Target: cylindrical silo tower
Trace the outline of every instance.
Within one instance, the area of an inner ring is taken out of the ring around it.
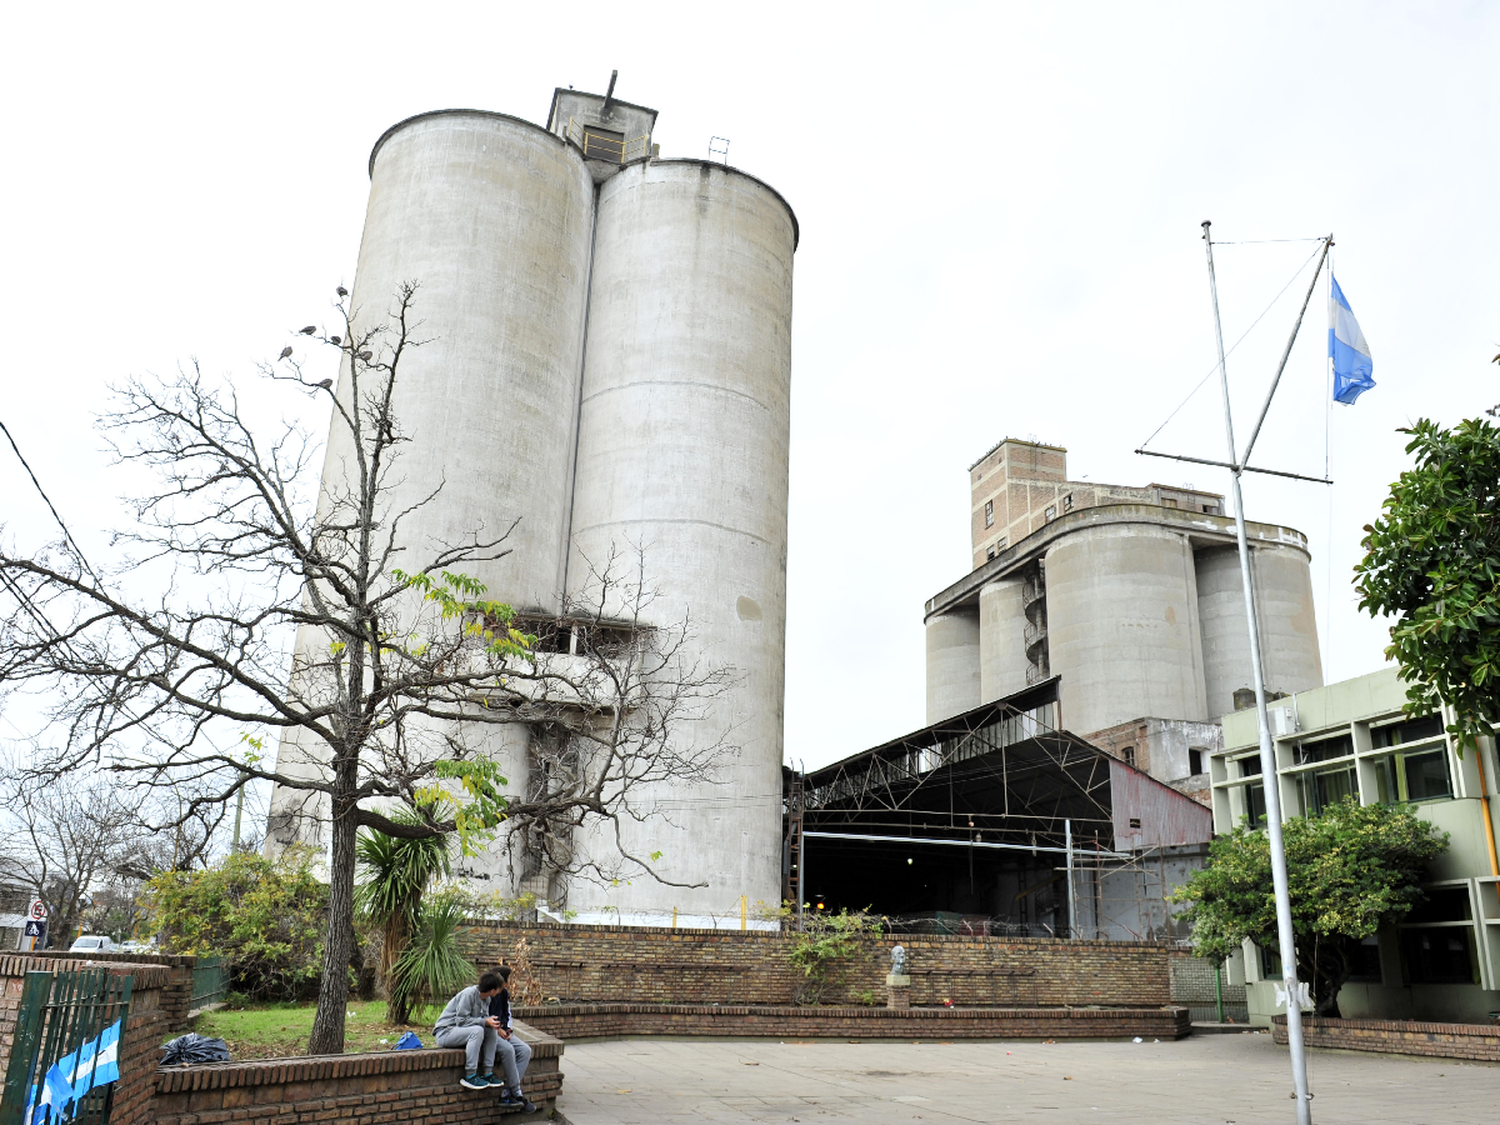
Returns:
[[[990,582],[983,587],[979,596],[980,648],[980,693],[982,702],[989,702],[1024,690],[1027,686],[1028,661],[1025,640],[1026,616],[1023,598],[1024,579],[1018,575]]]
[[[352,299],[362,322],[385,315],[397,286],[409,279],[419,284],[415,307],[424,344],[404,356],[395,412],[411,440],[396,501],[443,489],[433,501],[405,518],[406,539],[417,549],[444,542],[460,542],[478,526],[497,534],[518,520],[505,558],[471,567],[494,596],[519,608],[556,612],[569,508],[571,467],[594,210],[592,178],[578,149],[536,125],[494,113],[451,111],[420,115],[391,128],[377,144],[371,158],[371,190]],[[325,477],[342,471],[337,448],[330,448]]]
[[[1207,717],[1193,552],[1186,535],[1161,526],[1106,524],[1081,528],[1063,537],[1045,553],[1050,672],[1061,676],[1062,720],[1067,729],[1085,735],[1135,715],[1198,719]]]
[[[562,587],[594,207],[594,181],[577,147],[526,121],[495,113],[459,110],[423,114],[395,125],[378,141],[370,158],[371,189],[351,300],[356,329],[384,322],[404,281],[419,285],[412,310],[421,346],[408,349],[400,360],[392,410],[406,438],[388,490],[380,496],[386,527],[392,513],[401,512],[399,566],[412,571],[428,564],[443,547],[509,532],[507,556],[459,568],[488,585],[490,596],[521,609],[556,614]],[[501,766],[514,791],[525,791],[526,729],[499,730],[476,724],[470,734]],[[324,496],[345,486],[353,473],[348,432],[334,421],[322,473]],[[305,738],[286,738],[277,753],[283,771],[318,770],[320,754]],[[327,639],[304,628],[296,641],[300,650],[326,643]],[[296,793],[273,794],[273,814],[293,808]],[[348,402],[351,376],[346,366],[338,394]]]
[[[1269,691],[1296,692],[1322,685],[1322,674],[1312,597],[1309,558],[1305,550],[1292,545],[1257,544],[1251,548],[1252,578],[1260,623],[1264,682]],[[1207,700],[1209,717],[1215,719],[1234,710],[1233,692],[1252,687],[1249,639],[1238,550],[1228,545],[1199,549],[1196,561]]]
[[[600,186],[591,288],[567,588],[571,596],[588,599],[589,567],[620,551],[631,566],[639,549],[647,581],[660,592],[649,611],[650,623],[665,629],[686,618],[695,655],[734,672],[735,683],[700,722],[681,725],[680,736],[708,744],[722,738],[740,750],[721,770],[722,785],[673,785],[636,802],[666,815],[622,825],[636,854],[662,852],[658,868],[668,880],[708,885],[692,891],[643,879],[603,891],[575,881],[568,906],[587,919],[606,906],[623,920],[656,921],[672,914],[700,918],[738,910],[739,899],[775,905],[779,900],[792,273],[798,226],[787,203],[770,187],[732,168],[691,159],[630,164]],[[584,853],[613,844],[585,833],[577,844]]]
[[[982,701],[981,642],[981,626],[979,612],[965,608],[931,617],[926,621],[926,721],[930,725],[977,707]]]

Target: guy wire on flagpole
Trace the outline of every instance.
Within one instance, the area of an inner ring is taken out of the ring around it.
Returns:
[[[1251,663],[1259,732],[1260,756],[1280,953],[1287,1010],[1287,1028],[1298,1125],[1311,1125],[1306,1053],[1301,1023],[1301,989],[1297,977],[1297,965],[1282,825],[1279,781],[1274,746],[1269,726],[1256,605],[1254,595],[1240,478],[1266,415],[1317,280],[1316,272],[1263,408],[1243,457],[1237,454],[1213,259],[1213,246],[1209,220],[1202,223],[1212,301],[1235,514],[1238,547],[1249,634]],[[1332,235],[1325,239],[1319,272],[1332,244]]]

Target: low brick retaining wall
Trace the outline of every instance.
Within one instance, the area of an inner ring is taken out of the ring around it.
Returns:
[[[167,984],[161,989],[160,1010],[170,1030],[187,1030],[193,987],[193,973],[199,959],[195,956],[162,954],[151,952],[72,953],[50,950],[25,954],[39,963],[35,967],[46,970],[61,966],[60,962],[81,963],[85,960],[95,966],[112,966],[150,965],[164,968],[167,973]]]
[[[167,966],[109,961],[105,966],[113,975],[129,975],[134,979],[129,1011],[119,1042],[118,1064],[121,1077],[113,1092],[112,1125],[143,1125],[151,1119],[152,1096],[159,1045],[174,1025],[162,1005],[162,997],[170,992],[174,982],[173,970]],[[68,971],[101,967],[98,963],[75,955],[68,957],[42,954],[22,953],[0,956],[0,1076],[6,1072],[26,973]]]
[[[1303,1021],[1304,1039],[1308,1046],[1400,1054],[1500,1062],[1500,1027],[1487,1025],[1368,1019],[1333,1019],[1305,1017]],[[1286,1016],[1273,1018],[1273,1038],[1278,1045],[1287,1043]]]
[[[157,1072],[152,1117],[155,1125],[207,1125],[275,1120],[282,1125],[306,1125],[334,1121],[365,1125],[476,1125],[517,1111],[501,1108],[495,1090],[471,1091],[458,1084],[466,1061],[462,1050],[424,1049],[349,1055],[264,1060],[203,1066],[163,1068]],[[564,1045],[552,1036],[517,1021],[516,1029],[533,1048],[533,1057],[523,1084],[527,1095],[549,1116],[563,1084],[560,1063]]]
[[[1182,1007],[1130,1008],[886,1008],[776,1007],[605,1003],[537,1006],[516,1009],[532,1025],[566,1040],[641,1035],[796,1038],[915,1039],[1111,1038],[1130,1037],[1178,1039],[1191,1033],[1190,1012]]]
[[[512,958],[518,941],[523,938],[543,996],[568,1002],[609,1003],[624,997],[657,1004],[682,1004],[791,1005],[801,978],[788,959],[794,935],[771,931],[474,922],[464,934],[465,952],[482,969]],[[906,948],[912,1005],[933,1007],[947,1000],[966,1007],[1122,1006],[1147,1007],[1170,1004],[1169,947],[1151,943],[904,934],[861,939],[856,955],[843,965],[822,998],[830,1004],[858,1005],[868,992],[883,1003],[890,948],[899,942]]]

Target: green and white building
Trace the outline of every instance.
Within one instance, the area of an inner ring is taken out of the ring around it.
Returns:
[[[1283,816],[1311,815],[1351,794],[1365,804],[1397,801],[1415,804],[1419,816],[1450,835],[1449,848],[1429,867],[1428,900],[1401,923],[1367,940],[1359,968],[1338,996],[1343,1017],[1410,1018],[1481,1023],[1500,1008],[1500,872],[1494,841],[1500,830],[1499,764],[1492,739],[1459,755],[1439,713],[1415,719],[1403,713],[1405,690],[1394,667],[1376,673],[1277,699],[1270,706]],[[1265,800],[1254,708],[1224,716],[1223,745],[1209,760],[1215,833],[1226,833],[1249,818],[1264,820]],[[1281,971],[1274,952],[1250,944],[1226,966],[1231,983],[1245,984],[1250,1022],[1266,1026],[1277,1009],[1274,998]]]

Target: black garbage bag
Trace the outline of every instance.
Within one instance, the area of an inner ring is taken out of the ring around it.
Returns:
[[[164,1066],[181,1065],[197,1065],[232,1061],[226,1042],[222,1039],[206,1037],[195,1033],[189,1033],[169,1041],[165,1046],[165,1053],[160,1065]]]

